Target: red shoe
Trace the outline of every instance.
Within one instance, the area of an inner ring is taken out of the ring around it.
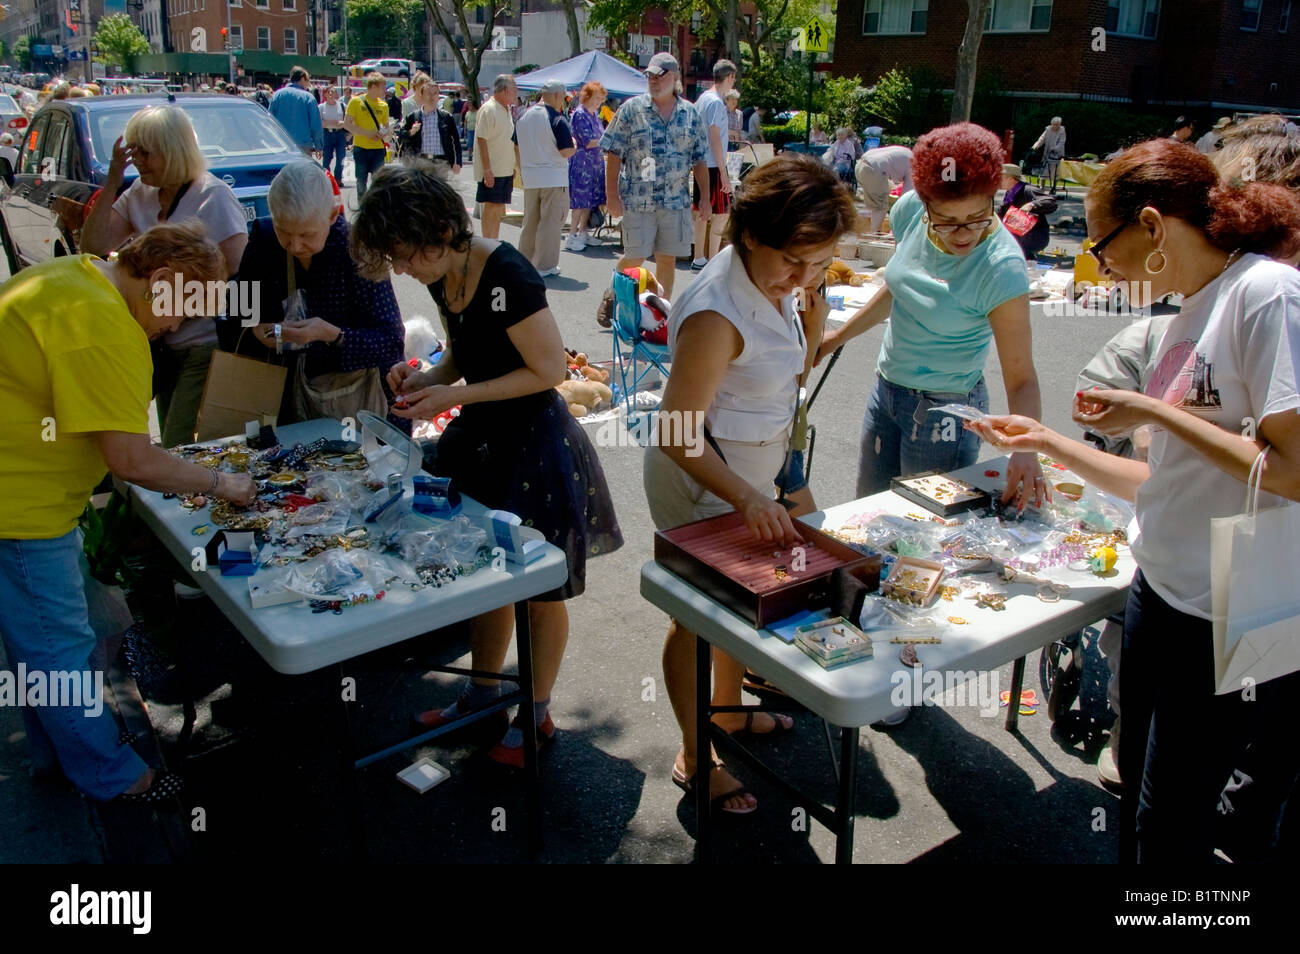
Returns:
[[[455,702],[461,713],[453,718],[444,717],[442,709],[434,709],[414,714],[411,719],[414,729],[427,731],[441,727],[472,712],[468,707],[468,697],[466,693]],[[502,710],[493,714],[486,719],[466,726],[464,731],[476,731],[486,735],[491,734],[496,738],[500,738],[508,728],[508,714]]]
[[[511,747],[498,743],[488,753],[488,758],[499,764],[518,769],[524,769],[524,759],[523,746]],[[539,752],[544,745],[553,741],[557,732],[556,727],[548,710],[544,723],[537,726],[537,745]],[[518,715],[510,724],[522,730],[522,724]]]

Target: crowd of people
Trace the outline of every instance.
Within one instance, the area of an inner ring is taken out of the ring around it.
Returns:
[[[1037,455],[1047,453],[1101,489],[1134,502],[1140,533],[1131,545],[1138,569],[1112,651],[1125,734],[1117,732],[1124,860],[1209,862],[1219,795],[1246,749],[1261,746],[1284,783],[1300,772],[1294,745],[1279,731],[1297,688],[1295,675],[1261,685],[1257,704],[1213,693],[1209,519],[1235,515],[1252,467],[1261,473],[1265,508],[1300,499],[1300,192],[1300,135],[1279,116],[1219,125],[1193,147],[1190,128],[1127,148],[1104,168],[1084,200],[1091,251],[1103,276],[1136,284],[1136,306],[1177,292],[1179,314],[1123,338],[1129,375],[1110,373],[1074,395],[1073,421],[1096,435],[1133,438],[1133,456],[1100,449],[1042,425],[1042,391],[1069,384],[1041,380],[1034,361],[1025,259],[1042,247],[1055,197],[1028,184],[993,132],[968,122],[930,130],[913,146],[863,146],[852,129],[837,129],[826,159],[784,153],[738,180],[726,157],[746,137],[733,62],[717,62],[710,91],[687,102],[674,56],[657,52],[645,70],[648,89],[610,111],[603,86],[545,83],[525,108],[514,77],[502,73],[478,108],[417,73],[408,99],[389,102],[386,78],[371,73],[361,96],[315,95],[301,70],[266,105],[305,154],[276,175],[268,196],[272,225],[248,234],[232,190],[207,170],[184,111],[161,104],[140,110],[115,145],[103,195],[86,216],[81,253],[26,269],[0,288],[0,337],[22,344],[0,353],[0,385],[10,410],[0,450],[0,593],[37,613],[0,616],[9,664],[82,671],[94,646],[78,562],[77,518],[104,471],[151,489],[251,500],[252,480],[186,465],[149,443],[146,409],[157,398],[164,445],[190,442],[207,366],[219,347],[289,364],[281,421],[340,413],[321,396],[345,391],[403,428],[461,406],[429,464],[490,507],[513,511],[566,553],[569,581],[529,603],[536,663],[535,710],[499,720],[489,757],[521,767],[524,720],[533,719],[540,745],[557,734],[549,709],[571,627],[565,602],[585,590],[586,564],[624,542],[597,453],[555,389],[565,375],[563,344],[544,278],[558,273],[565,218],[569,251],[581,251],[593,214],[622,220],[620,271],[652,260],[662,296],[672,301],[667,344],[673,360],[662,409],[704,417],[708,447],[696,456],[664,435],[644,452],[644,502],[657,528],[738,510],[753,537],[789,546],[798,539],[794,518],[817,508],[806,485],[785,486],[795,509],[776,500],[778,478],[789,469],[799,390],[816,364],[888,319],[879,354],[845,353],[875,373],[859,436],[857,496],[886,491],[895,477],[974,464],[983,439],[1010,453],[1003,503],[1040,507],[1052,498]],[[180,780],[147,767],[106,716],[81,719],[57,710],[23,710],[35,762],[62,772],[93,799],[159,802],[175,796]],[[682,736],[671,778],[685,790],[706,784],[716,811],[744,816],[758,801],[694,736],[694,633],[672,621],[662,654],[666,683]],[[820,289],[842,234],[880,227],[887,213],[896,246],[877,294],[834,330]],[[151,282],[175,274],[200,280],[247,279],[263,287],[260,322],[231,342],[216,315],[188,316],[155,305]],[[410,366],[391,275],[408,274],[427,286],[450,338],[431,371]],[[1007,411],[942,441],[930,408],[953,402],[991,410],[985,367],[995,344]],[[473,671],[500,671],[512,633],[509,607],[473,620]],[[417,714],[418,725],[433,729],[496,703],[498,682],[475,675],[454,704]],[[712,704],[738,705],[745,667],[714,651]],[[786,715],[718,713],[723,731],[768,735],[792,728]],[[470,152],[481,214],[478,233],[449,177]],[[525,216],[517,249],[498,234],[519,173]],[[346,135],[351,135],[359,207],[349,222],[340,187]],[[1196,404],[1182,378],[1213,365],[1216,400]],[[1049,163],[1064,156],[1065,126],[1055,117],[1037,144]],[[674,300],[676,261],[689,256],[698,274]],[[53,416],[65,438],[51,446],[39,433]],[[128,161],[140,178],[117,195]],[[1013,212],[1037,218],[1021,234]]]

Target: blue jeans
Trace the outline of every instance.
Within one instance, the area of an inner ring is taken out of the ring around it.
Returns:
[[[359,147],[354,142],[353,151],[354,166],[356,174],[358,199],[364,194],[370,175],[382,168],[385,163],[386,155],[386,149],[374,149]]]
[[[471,129],[466,131],[465,136],[466,140],[465,153],[466,158],[472,157],[475,134],[475,130]]]
[[[944,472],[971,465],[978,459],[979,439],[975,434],[962,428],[960,419],[929,413],[931,407],[948,403],[963,403],[988,411],[988,392],[982,377],[968,394],[911,390],[892,384],[878,375],[875,386],[869,397],[861,437],[856,494],[859,498],[890,489],[891,478],[935,470]]]
[[[322,157],[322,165],[325,170],[332,172],[337,183],[342,187],[343,173],[343,164],[346,153],[347,141],[347,131],[343,129],[328,130],[323,130],[324,142]],[[333,168],[331,171],[331,163],[333,159]]]
[[[92,669],[97,640],[90,626],[80,566],[82,558],[82,533],[76,529],[58,538],[31,540],[0,539],[0,607],[0,632],[11,671],[17,673],[20,662],[26,666],[30,686],[32,672],[84,672]],[[84,705],[25,706],[21,709],[33,763],[38,768],[51,768],[57,763],[74,786],[93,799],[105,801],[125,792],[145,771],[147,766],[130,746],[118,744],[119,729],[111,713],[104,708],[102,695],[96,711]]]

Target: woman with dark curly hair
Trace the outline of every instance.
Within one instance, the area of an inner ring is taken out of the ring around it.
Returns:
[[[461,197],[426,159],[380,169],[362,199],[351,233],[351,252],[364,274],[378,281],[391,270],[426,283],[441,313],[450,340],[437,365],[423,374],[398,361],[388,373],[388,385],[406,404],[392,413],[425,421],[458,404],[463,410],[438,440],[435,471],[489,508],[513,512],[567,554],[570,575],[565,585],[528,601],[534,662],[535,712],[520,713],[488,756],[515,768],[523,766],[522,718],[534,717],[540,745],[556,735],[548,706],[568,636],[568,615],[564,601],[584,592],[586,558],[610,552],[623,543],[596,452],[555,388],[565,377],[565,352],[541,277],[523,256],[507,243],[475,237]],[[471,625],[473,670],[501,672],[513,629],[513,608],[508,606],[475,618]],[[433,729],[493,702],[498,695],[498,681],[476,678],[452,706],[419,714],[416,721]]]
[[[1291,257],[1300,245],[1300,199],[1282,186],[1255,182],[1239,188],[1220,183],[1214,165],[1191,145],[1154,139],[1128,149],[1099,175],[1085,200],[1091,249],[1108,278],[1130,282],[1130,302],[1139,307],[1176,291],[1185,297],[1161,338],[1144,391],[1088,389],[1075,395],[1073,419],[1091,431],[1117,435],[1147,424],[1154,430],[1146,462],[1117,457],[1052,431],[1025,415],[995,416],[980,436],[1014,452],[1048,453],[1098,488],[1135,502],[1140,534],[1130,545],[1139,567],[1125,609],[1119,691],[1124,727],[1119,746],[1119,773],[1127,782],[1121,805],[1121,861],[1210,863],[1216,844],[1216,807],[1239,747],[1270,719],[1294,721],[1295,674],[1259,684],[1248,703],[1235,693],[1216,696],[1212,627],[1210,520],[1240,513],[1247,477],[1263,451],[1260,511],[1300,498],[1300,400],[1286,330],[1300,325],[1300,274],[1265,256]]]
[[[957,419],[929,413],[933,406],[956,402],[988,410],[988,394],[982,373],[991,343],[996,340],[1010,410],[1033,418],[1041,415],[1040,390],[1032,359],[1027,276],[1023,251],[995,214],[994,197],[1004,172],[999,137],[978,125],[963,123],[933,130],[919,139],[914,150],[912,169],[915,192],[904,194],[890,213],[898,249],[884,270],[886,287],[839,328],[825,334],[817,360],[889,317],[862,432],[857,491],[863,497],[888,489],[892,478],[930,470],[949,471],[975,463],[979,441],[959,428]],[[1049,494],[1034,454],[1017,452],[1011,459],[1003,501],[1018,495],[1020,503],[1042,504]]]
[[[809,157],[781,156],[753,172],[737,192],[728,224],[730,245],[712,258],[689,289],[673,304],[668,331],[673,365],[659,413],[660,436],[646,450],[644,484],[653,522],[660,529],[739,510],[752,536],[788,547],[799,539],[789,514],[773,497],[773,485],[786,459],[800,378],[806,374],[829,308],[817,291],[841,235],[851,229],[857,217],[851,194],[825,165]],[[670,626],[663,656],[666,686],[683,735],[683,746],[671,772],[674,782],[690,792],[697,783],[697,746],[694,718],[694,634],[675,621]],[[757,808],[754,797],[708,756],[714,770],[705,776],[713,804],[727,814],[750,814]],[[713,705],[740,705],[744,666],[726,654],[714,650]],[[765,735],[793,728],[788,715],[721,713],[714,720],[726,731]],[[805,316],[795,311],[796,292],[805,298]]]

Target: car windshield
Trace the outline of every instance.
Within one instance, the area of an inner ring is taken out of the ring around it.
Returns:
[[[5,95],[0,95],[0,113],[21,113],[22,111],[11,96]]]
[[[231,159],[263,158],[298,151],[279,125],[267,112],[259,107],[250,108],[234,107],[230,101],[214,102],[192,101],[183,103],[185,110],[194,125],[201,152],[210,163]],[[106,163],[111,159],[113,144],[123,132],[129,119],[137,110],[97,110],[90,113],[92,143],[96,159]]]

